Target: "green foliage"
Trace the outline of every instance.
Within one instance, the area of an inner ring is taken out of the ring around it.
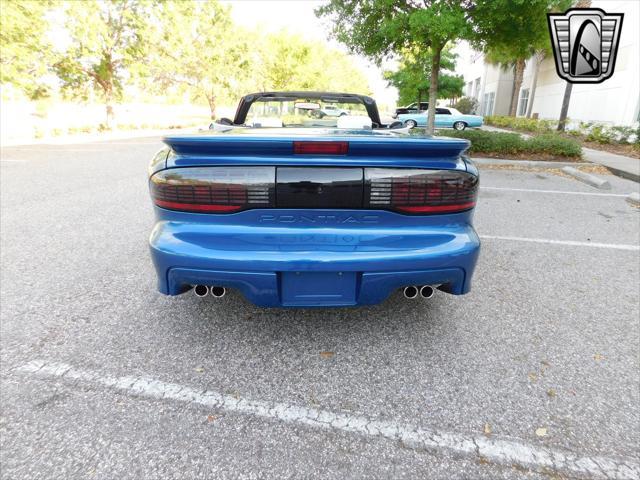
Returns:
[[[47,39],[48,24],[46,15],[52,4],[47,1],[2,0],[0,20],[0,82],[4,84],[12,84],[32,99],[42,98],[48,96],[48,89],[41,81],[42,76],[46,74],[48,65],[51,59],[51,47]]]
[[[551,54],[551,47],[546,14],[551,11],[563,11],[571,6],[572,0],[479,0],[475,13],[477,27],[475,41],[476,46],[482,47],[484,51],[498,63],[511,64],[520,59],[526,60],[539,51]]]
[[[369,89],[366,79],[346,55],[284,32],[267,35],[246,31],[232,23],[229,9],[214,1],[202,2],[166,2],[161,4],[159,16],[161,20],[155,32],[154,48],[150,58],[152,87],[160,91],[175,87],[194,98],[208,102],[212,119],[216,117],[216,107],[222,103],[235,103],[241,95],[255,91],[282,90],[341,90],[366,93]]]
[[[152,35],[154,47],[148,59],[153,81],[152,86],[161,91],[172,86],[180,86],[194,98],[200,97],[208,102],[213,117],[218,103],[237,96],[249,75],[250,55],[251,50],[244,31],[235,31],[230,16],[229,9],[214,1],[200,2],[169,1],[160,3],[157,10],[158,21]]]
[[[594,125],[590,130],[585,139],[588,141],[590,141],[602,144],[609,144],[614,142],[615,137],[612,131],[608,128],[602,125]]]
[[[358,93],[369,93],[369,85],[363,73],[353,65],[353,60],[343,53],[304,39],[298,35],[291,34],[286,31],[282,31],[259,39],[255,43],[258,47],[259,59],[249,67],[253,74],[254,84],[251,90],[328,90]]]
[[[531,151],[537,153],[543,153],[560,156],[571,157],[580,157],[582,154],[582,149],[579,143],[571,139],[566,138],[555,133],[545,133],[526,140],[526,146]]]
[[[481,130],[467,130],[459,132],[455,131],[440,132],[441,135],[452,136],[471,140],[470,154],[520,155],[525,154],[541,154],[572,158],[576,158],[582,155],[580,143],[553,133],[548,133],[526,139],[516,133],[493,132]]]
[[[484,118],[485,124],[503,128],[510,128],[521,131],[536,133],[543,133],[555,131],[555,121],[549,120],[540,120],[521,117],[497,116],[488,116]]]
[[[148,37],[147,30],[150,14],[150,3],[144,0],[111,0],[105,1],[86,0],[64,3],[64,12],[66,20],[65,28],[71,39],[70,45],[54,66],[56,72],[62,82],[63,91],[69,96],[87,99],[95,91],[105,103],[107,113],[106,128],[108,128],[113,115],[112,102],[121,96],[124,79],[136,74],[145,65],[143,61],[146,51]]]
[[[471,114],[477,111],[478,106],[478,102],[475,98],[471,97],[462,97],[452,106],[464,114]]]
[[[402,52],[399,64],[399,68],[395,71],[384,71],[384,76],[388,83],[398,89],[399,97],[398,102],[403,105],[426,100],[429,90],[432,65],[432,50],[428,49],[423,53],[417,46]],[[464,77],[441,72],[444,71],[454,72],[456,55],[451,48],[447,47],[442,50],[440,62],[440,74],[438,78],[438,89],[439,95],[445,98],[455,98],[461,96],[464,85]]]
[[[631,127],[625,126],[612,126],[611,129],[615,136],[617,141],[621,143],[632,143],[632,138],[636,137],[636,142],[639,142],[636,136],[636,132],[640,127],[635,129]]]

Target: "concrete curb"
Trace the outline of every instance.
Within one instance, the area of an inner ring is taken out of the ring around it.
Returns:
[[[632,205],[638,207],[640,207],[640,193],[638,192],[632,192],[634,193],[630,193],[626,198],[626,201]]]
[[[586,173],[569,166],[567,166],[562,168],[562,171],[570,175],[576,179],[584,183],[599,189],[604,189],[608,190],[612,188],[609,182],[589,173]]]
[[[568,166],[584,166],[593,165],[592,163],[586,162],[572,162],[550,161],[523,160],[501,159],[478,157],[472,157],[471,160],[479,165],[508,165],[529,167],[550,168],[560,168]]]

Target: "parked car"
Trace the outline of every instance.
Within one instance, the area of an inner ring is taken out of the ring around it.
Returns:
[[[418,104],[419,103],[415,102],[405,107],[398,107],[395,112],[395,118],[400,114],[413,113],[419,113],[420,111],[424,111],[428,109],[428,102],[420,102],[420,106],[418,109]]]
[[[480,127],[483,123],[483,116],[463,114],[454,108],[449,107],[445,108],[436,108],[435,117],[435,128],[452,128],[456,130],[463,130],[469,127]],[[418,126],[427,126],[428,111],[418,113],[414,113],[398,115],[397,119],[407,126],[412,128]]]
[[[334,105],[324,105],[319,109],[311,111],[314,117],[318,118],[322,118],[326,116],[335,117],[343,116],[349,114],[349,111],[345,110]]]
[[[407,299],[429,298],[438,290],[457,295],[469,292],[480,244],[472,223],[479,182],[478,170],[464,154],[470,144],[465,139],[412,135],[394,130],[381,123],[375,101],[367,96],[324,92],[272,92],[247,95],[240,101],[235,118],[221,128],[190,135],[171,135],[163,139],[167,146],[157,153],[149,167],[149,188],[157,220],[150,237],[150,247],[160,293],[174,296],[191,290],[198,296],[222,297],[229,287],[237,290],[259,306],[310,307],[350,306],[380,303],[396,289],[402,289]],[[318,127],[307,113],[318,108],[328,98],[352,114],[335,118],[335,126]],[[275,127],[266,127],[255,119],[275,103],[285,112]]]

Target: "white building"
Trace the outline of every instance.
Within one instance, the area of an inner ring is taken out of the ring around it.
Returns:
[[[614,74],[604,82],[597,84],[574,84],[567,116],[573,121],[596,122],[620,125],[631,125],[640,120],[640,0],[624,0],[618,1],[594,0],[591,6],[612,13],[624,13],[624,17]],[[457,46],[458,60],[457,73],[463,74],[466,83],[464,94],[477,99],[479,103],[478,113],[485,115],[508,115],[513,87],[513,71],[485,63],[483,55],[470,49],[465,43]],[[543,119],[559,119],[566,82],[557,75],[553,54],[540,63],[531,114]],[[522,84],[518,96],[517,116],[525,116],[531,99],[532,86],[537,62],[534,57],[527,61]]]

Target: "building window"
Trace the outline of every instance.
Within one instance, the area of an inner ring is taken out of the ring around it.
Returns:
[[[471,97],[473,93],[473,82],[468,82],[467,87],[467,96]]]
[[[480,89],[481,78],[477,78],[475,81],[475,88],[474,97],[477,99],[479,99]]]
[[[529,89],[521,89],[519,102],[518,109],[518,116],[522,116],[526,115],[529,97]]]
[[[492,115],[493,113],[495,98],[495,92],[489,92],[484,95],[484,99],[482,109],[482,114],[486,116]]]

